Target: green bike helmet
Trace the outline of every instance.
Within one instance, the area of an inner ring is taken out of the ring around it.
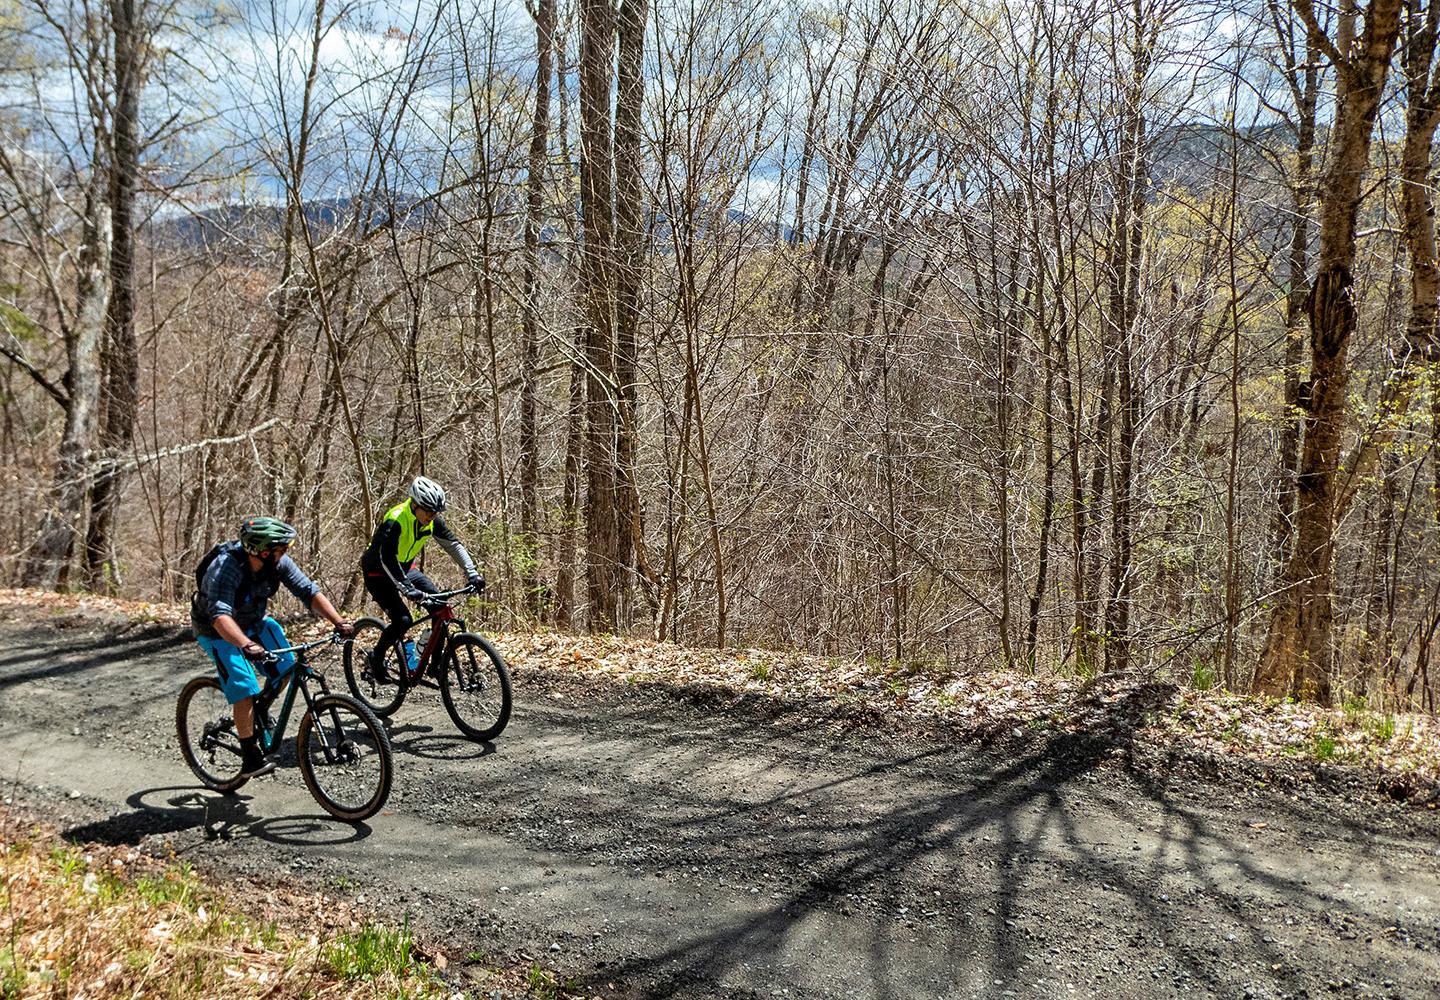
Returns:
[[[279,545],[289,545],[297,535],[296,530],[288,524],[276,518],[265,516],[248,517],[241,523],[239,531],[239,541],[246,552],[258,556]]]

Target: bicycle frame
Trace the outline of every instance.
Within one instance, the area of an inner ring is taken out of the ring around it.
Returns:
[[[314,672],[310,667],[308,655],[309,651],[321,645],[335,643],[335,638],[329,637],[310,643],[269,651],[273,655],[284,653],[295,653],[298,661],[288,674],[288,682],[282,695],[283,701],[278,715],[274,720],[272,726],[267,728],[264,724],[265,711],[261,711],[261,706],[256,704],[255,729],[259,736],[262,750],[269,753],[283,740],[296,699],[297,687],[303,694],[307,710],[312,709],[317,696],[310,691],[309,682],[313,680],[319,683],[321,696],[330,692],[324,675]],[[273,700],[265,704],[266,709],[273,705]]]
[[[431,609],[425,617],[415,620],[404,632],[408,634],[418,627],[423,627],[428,624],[431,630],[429,638],[417,659],[419,668],[412,673],[402,669],[400,683],[407,687],[415,687],[437,654],[441,652],[453,627],[465,631],[466,622],[457,615],[452,605],[444,603]],[[426,595],[429,600],[446,601],[473,592],[469,586],[455,590]]]
[[[458,623],[460,629],[464,630],[464,622],[456,614],[452,606],[446,604],[432,611],[423,621],[430,623],[431,633],[419,659],[421,675],[431,662],[434,655],[438,653],[443,643],[447,640],[453,623]]]
[[[425,594],[419,618],[410,618],[402,627],[368,616],[357,621],[357,640],[346,647],[344,665],[347,684],[352,694],[380,716],[390,716],[400,707],[410,690],[425,687],[438,689],[441,702],[461,733],[475,740],[489,740],[502,731],[509,719],[512,703],[511,684],[502,656],[482,636],[471,634],[456,608],[456,599],[478,590],[470,587]],[[414,637],[415,627],[430,627],[429,635]],[[498,701],[486,694],[492,680]]]

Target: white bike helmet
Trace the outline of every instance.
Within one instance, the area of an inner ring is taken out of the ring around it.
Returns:
[[[413,502],[436,512],[443,512],[446,508],[445,490],[438,483],[424,476],[419,476],[413,482],[408,493]]]

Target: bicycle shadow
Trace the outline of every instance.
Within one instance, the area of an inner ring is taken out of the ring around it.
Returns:
[[[264,817],[251,814],[250,806],[253,796],[237,793],[226,795],[195,786],[163,786],[136,791],[125,800],[131,811],[62,831],[67,840],[134,846],[147,837],[200,830],[207,841],[230,841],[250,838],[279,846],[302,847],[337,846],[366,840],[374,832],[367,823],[348,823],[323,814]]]
[[[453,733],[437,733],[432,726],[410,723],[387,727],[392,751],[424,759],[451,762],[477,760],[497,753],[494,741],[477,742]]]

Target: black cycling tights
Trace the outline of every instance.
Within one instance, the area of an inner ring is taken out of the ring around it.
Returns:
[[[384,574],[372,576],[367,573],[364,578],[367,591],[380,606],[391,623],[382,633],[377,649],[386,650],[414,621],[409,606],[396,585]],[[437,593],[440,589],[430,578],[417,569],[411,569],[406,576],[407,582],[412,586],[427,593]]]

